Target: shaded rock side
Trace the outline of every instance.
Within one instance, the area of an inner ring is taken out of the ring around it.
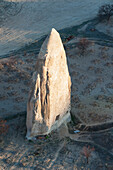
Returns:
[[[32,78],[32,86],[29,95],[27,106],[27,122],[26,120],[27,128],[27,138],[31,138],[38,135],[45,135],[49,133],[53,130],[59,127],[59,126],[70,118],[70,109],[71,87],[71,79],[69,75],[66,56],[65,52],[59,33],[54,29],[53,28],[51,32],[44,42],[41,48],[35,68],[35,71]]]

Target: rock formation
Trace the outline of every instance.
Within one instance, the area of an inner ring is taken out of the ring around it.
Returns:
[[[71,80],[69,75],[66,56],[65,52],[59,33],[54,29],[53,28],[51,32],[44,42],[41,48],[40,52],[38,56],[37,62],[35,67],[35,71],[32,78],[32,84],[31,89],[29,95],[27,106],[27,119],[26,123],[27,127],[27,133],[26,137],[29,139],[35,136],[40,135],[45,135],[49,133],[53,130],[59,127],[59,126],[70,118],[70,109],[71,87]]]

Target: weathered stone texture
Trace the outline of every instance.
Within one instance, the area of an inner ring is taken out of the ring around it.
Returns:
[[[70,117],[70,106],[71,84],[71,80],[69,75],[66,56],[64,48],[60,37],[58,32],[54,29],[53,28],[50,34],[46,39],[43,44],[41,48],[35,68],[36,71],[34,72],[32,85],[28,100],[27,109],[27,137],[29,138],[38,135],[44,135],[50,133],[52,130],[57,128],[65,121]]]

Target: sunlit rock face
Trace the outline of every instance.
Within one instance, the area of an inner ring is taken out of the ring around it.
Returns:
[[[32,78],[32,84],[31,89],[29,95],[27,106],[27,119],[26,123],[27,127],[27,138],[29,139],[35,136],[40,135],[45,135],[49,133],[53,130],[58,128],[61,124],[70,119],[70,109],[71,87],[71,80],[69,75],[66,56],[65,52],[59,33],[54,29],[52,29],[52,30],[44,42],[41,48],[37,61],[35,68],[35,71]]]

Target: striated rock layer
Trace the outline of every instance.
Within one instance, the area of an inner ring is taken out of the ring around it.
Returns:
[[[29,95],[27,106],[27,122],[26,120],[27,128],[27,138],[29,139],[35,136],[40,135],[44,135],[49,133],[53,130],[59,127],[59,126],[70,118],[70,112],[71,84],[71,80],[69,75],[66,56],[65,52],[59,33],[54,29],[53,28],[49,36],[47,37],[42,46],[39,54],[32,80],[32,86]]]

